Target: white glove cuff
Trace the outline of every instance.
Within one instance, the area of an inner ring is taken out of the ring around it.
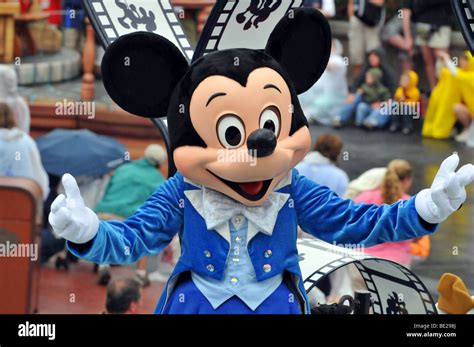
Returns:
[[[86,228],[80,232],[76,240],[71,240],[71,241],[77,244],[82,244],[86,243],[91,240],[95,237],[98,231],[99,227],[99,221],[98,217],[91,209],[87,208],[86,207],[87,215],[87,219]]]
[[[440,216],[440,210],[433,201],[431,195],[431,189],[424,189],[417,194],[415,200],[415,207],[418,214],[422,219],[431,224],[438,224],[447,219]]]

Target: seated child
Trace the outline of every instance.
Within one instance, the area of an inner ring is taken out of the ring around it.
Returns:
[[[395,91],[394,99],[397,104],[399,110],[401,111],[391,117],[390,132],[396,132],[401,130],[404,135],[410,134],[413,130],[414,124],[413,120],[415,116],[419,117],[416,110],[418,110],[417,105],[420,101],[420,92],[417,86],[419,78],[416,72],[410,70],[403,73],[400,79],[399,88]]]
[[[356,126],[364,126],[371,129],[374,128],[381,128],[388,124],[389,120],[389,115],[381,113],[381,103],[389,99],[390,95],[389,89],[382,84],[382,71],[378,68],[373,68],[368,70],[365,77],[365,83],[361,85],[352,102],[345,105],[339,110],[338,115],[334,118],[333,125],[338,127],[348,123],[355,113],[355,122]]]

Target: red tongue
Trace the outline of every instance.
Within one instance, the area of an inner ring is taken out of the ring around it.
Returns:
[[[263,181],[258,181],[260,182],[256,182],[242,183],[238,185],[248,194],[254,195],[258,194],[261,190],[263,186]]]

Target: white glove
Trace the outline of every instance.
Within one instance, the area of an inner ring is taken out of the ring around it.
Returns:
[[[62,178],[62,182],[66,196],[62,194],[55,199],[51,206],[51,211],[48,218],[51,225],[56,236],[77,244],[83,244],[93,239],[98,231],[99,224],[99,220],[96,214],[90,209],[86,207],[80,193],[78,186],[74,177],[69,174],[65,174]]]
[[[465,186],[474,181],[474,165],[470,164],[465,165],[456,172],[455,171],[459,163],[459,156],[455,153],[443,161],[430,189],[426,189],[417,194],[415,201],[415,208],[420,217],[427,222],[432,224],[436,224],[440,223],[449,217],[453,213],[459,209],[466,199],[466,193]]]

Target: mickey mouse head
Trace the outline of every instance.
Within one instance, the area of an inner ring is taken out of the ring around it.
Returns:
[[[331,47],[331,34],[328,22],[318,11],[311,9],[300,9],[291,12],[280,21],[270,36],[265,50],[232,49],[215,52],[198,59],[190,66],[177,47],[161,36],[145,32],[138,32],[120,37],[107,50],[102,63],[102,71],[105,88],[116,103],[130,113],[144,117],[153,117],[167,115],[173,158],[177,169],[187,178],[198,184],[214,189],[246,205],[253,206],[262,204],[278,183],[309,151],[311,140],[306,119],[296,96],[306,91],[319,79],[325,69],[329,58]]]

